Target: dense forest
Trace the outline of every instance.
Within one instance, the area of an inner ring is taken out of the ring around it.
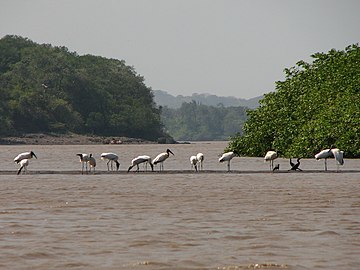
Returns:
[[[284,81],[276,82],[276,91],[268,94],[260,101],[260,107],[248,113],[249,118],[244,126],[244,134],[233,137],[228,147],[230,149],[235,149],[244,156],[262,156],[270,149],[278,150],[286,157],[313,157],[319,150],[333,146],[339,148],[344,151],[346,157],[360,157],[360,49],[358,45],[352,45],[341,51],[332,50],[327,53],[317,53],[312,56],[312,63],[300,61],[293,67],[285,70],[286,77]]]
[[[259,96],[248,99],[237,98],[232,96],[219,96],[211,94],[200,94],[194,93],[190,96],[186,96],[180,95],[174,96],[162,90],[154,90],[154,99],[158,106],[165,106],[176,109],[180,108],[183,103],[186,102],[188,103],[194,101],[203,105],[213,106],[236,107],[240,106],[245,107],[252,109],[259,107],[259,102],[264,96]]]
[[[0,136],[18,135],[24,133],[52,132],[56,133],[71,132],[82,134],[91,134],[111,136],[123,136],[156,140],[160,138],[170,138],[165,132],[160,117],[160,111],[154,102],[152,90],[145,86],[143,77],[139,76],[132,67],[126,65],[124,61],[89,55],[80,56],[64,47],[56,47],[46,44],[39,45],[28,39],[17,36],[6,36],[0,40]]]
[[[177,140],[188,140],[192,141],[201,140],[227,140],[231,136],[237,133],[241,134],[243,125],[246,120],[246,108],[239,106],[236,107],[212,106],[203,105],[194,101],[190,102],[184,102],[179,109],[172,109],[165,106],[162,110],[161,116],[168,133],[172,135]]]

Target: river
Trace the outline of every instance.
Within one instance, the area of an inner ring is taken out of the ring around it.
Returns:
[[[217,161],[227,142],[200,142],[188,144],[168,145],[149,144],[139,145],[82,145],[56,146],[36,145],[0,146],[0,269],[208,269],[360,269],[360,177],[359,160],[346,160],[338,173],[334,160],[328,160],[329,172],[324,172],[324,162],[313,159],[300,160],[303,172],[288,172],[289,160],[279,158],[274,162],[280,164],[280,172],[272,173],[262,158],[234,158],[231,163],[231,173],[226,172],[226,165]],[[126,171],[132,158],[143,153],[153,157],[169,148],[176,154],[164,162],[164,173],[154,172],[139,173]],[[39,159],[30,159],[28,174],[16,175],[18,165],[12,161],[18,153],[33,150]],[[92,153],[97,160],[96,173],[81,175],[81,165],[75,153]],[[121,164],[119,172],[107,173],[106,162],[99,159],[101,152],[116,152]],[[196,173],[191,171],[189,157],[200,152],[205,154],[204,171]]]

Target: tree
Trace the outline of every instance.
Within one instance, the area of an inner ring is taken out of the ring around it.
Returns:
[[[144,84],[144,78],[138,75],[133,67],[127,66],[123,60],[109,59],[103,57],[88,55],[80,56],[64,47],[54,47],[48,44],[39,45],[27,39],[15,36],[6,36],[0,40],[0,93],[2,98],[0,102],[0,112],[2,112],[0,119],[0,135],[15,135],[30,132],[65,132],[88,133],[99,135],[136,137],[151,140],[156,140],[161,137],[168,137],[163,128],[160,117],[160,112],[153,99],[152,90]]]
[[[246,118],[246,109],[243,107],[228,107],[220,106],[216,107],[203,105],[194,101],[190,102],[184,102],[179,109],[171,109],[163,106],[161,116],[167,131],[177,140],[226,140],[235,132],[242,132],[242,126]]]
[[[327,148],[333,145],[343,150],[348,157],[360,157],[360,151],[360,65],[360,48],[356,45],[352,45],[341,51],[332,50],[327,53],[317,53],[311,56],[314,60],[311,64],[300,60],[296,66],[285,70],[286,80],[276,83],[276,91],[268,94],[260,101],[260,107],[248,113],[249,117],[244,126],[244,136],[237,135],[233,137],[228,147],[230,149],[235,149],[244,156],[263,156],[266,151],[270,149],[280,150],[287,157],[313,157],[320,149]]]

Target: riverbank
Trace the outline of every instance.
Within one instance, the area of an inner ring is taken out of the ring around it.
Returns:
[[[143,139],[123,137],[110,137],[90,135],[68,134],[45,134],[41,133],[39,134],[27,134],[20,136],[12,137],[12,136],[0,138],[0,145],[17,145],[21,144],[30,145],[85,145],[92,144],[96,145],[103,144],[137,144],[154,143],[158,142],[148,141]]]

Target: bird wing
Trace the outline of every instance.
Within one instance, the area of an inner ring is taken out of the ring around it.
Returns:
[[[18,162],[17,163],[22,160],[25,159],[30,158],[30,154],[31,156],[30,152],[23,152],[25,153],[20,153],[19,155],[14,158],[14,162]]]
[[[14,159],[14,162],[20,163],[19,162],[21,159],[21,154],[17,155]]]
[[[290,160],[290,164],[293,168],[295,164],[291,161],[291,158]]]
[[[318,160],[322,158],[328,158],[332,156],[333,156],[333,154],[331,150],[329,149],[325,149],[321,151],[315,155],[315,158]]]
[[[343,165],[344,164],[343,155],[344,152],[339,150],[340,149],[332,149],[331,151],[334,156],[335,159],[339,165]]]
[[[149,160],[150,157],[148,156],[139,156],[135,158],[131,161],[132,165],[140,164]]]
[[[204,155],[202,153],[198,153],[196,157],[198,161],[203,161],[204,159]]]
[[[88,161],[89,163],[92,167],[96,167],[96,161],[94,157],[90,157]]]
[[[196,164],[198,160],[196,156],[191,156],[190,159],[191,164],[195,165]]]
[[[117,155],[114,153],[102,153],[101,156],[102,159],[116,160],[118,159],[118,155]]]
[[[166,153],[160,153],[159,155],[154,158],[153,163],[154,164],[156,164],[165,160],[168,156],[168,154]]]
[[[268,151],[265,156],[264,159],[266,161],[274,159],[277,157],[277,153],[274,151]]]
[[[219,162],[229,161],[230,160],[235,156],[234,152],[226,152],[228,153],[224,153],[219,159]]]

